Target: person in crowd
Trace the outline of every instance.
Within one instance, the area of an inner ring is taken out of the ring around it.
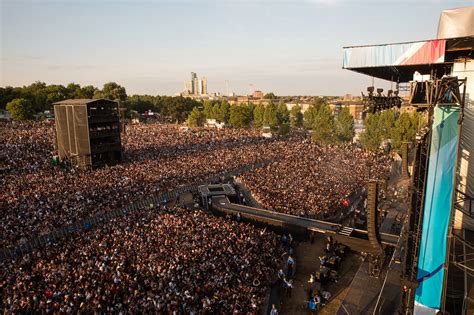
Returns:
[[[276,304],[272,304],[272,309],[271,307],[270,315],[278,315],[278,311],[275,305]]]
[[[292,256],[288,256],[287,263],[287,275],[285,275],[289,278],[293,276],[295,265],[295,261],[293,257]]]

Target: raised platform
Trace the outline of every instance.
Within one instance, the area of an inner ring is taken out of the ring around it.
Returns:
[[[231,203],[227,197],[223,196],[212,197],[212,206],[213,210],[226,214],[237,216],[238,213],[242,218],[282,229],[281,228],[296,232],[305,233],[315,232],[327,234],[332,236],[340,242],[348,246],[352,249],[357,251],[370,252],[372,248],[368,241],[368,235],[367,231],[347,227],[340,224],[323,221],[276,212],[263,209],[254,208],[238,204]],[[381,240],[384,245],[395,246],[398,242],[399,236],[391,234],[381,233]]]

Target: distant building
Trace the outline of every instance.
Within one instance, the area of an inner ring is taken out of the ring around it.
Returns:
[[[352,101],[353,99],[353,95],[351,94],[345,94],[343,98],[343,101]]]
[[[197,96],[206,95],[208,94],[207,87],[207,79],[204,77],[200,80],[195,72],[191,72],[191,76],[190,80],[185,82],[184,90],[181,94],[181,95],[186,96]]]
[[[308,103],[286,103],[286,106],[288,110],[290,110],[297,105],[300,106],[301,110],[302,114],[303,113],[312,105]]]
[[[348,108],[350,113],[354,118],[357,121],[361,121],[363,118],[364,105],[361,100],[352,97],[352,96],[348,97],[346,94],[342,100],[337,100],[330,102],[329,106],[333,112],[333,114],[337,115],[339,113],[342,108],[346,107]],[[353,100],[344,100],[347,98],[351,98]]]
[[[203,77],[201,81],[201,95],[206,95],[208,94],[207,87],[207,81],[206,77]]]
[[[263,99],[264,95],[262,91],[258,90],[257,90],[253,92],[252,97],[258,99]]]

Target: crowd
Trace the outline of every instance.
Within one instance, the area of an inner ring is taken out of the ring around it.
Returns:
[[[173,126],[152,125],[128,126],[127,131],[123,138],[125,162],[119,165],[86,171],[80,171],[53,166],[50,159],[54,153],[54,125],[34,123],[1,123],[2,132],[0,136],[1,155],[0,204],[2,211],[2,223],[0,227],[0,247],[15,245],[40,234],[47,233],[57,228],[100,212],[117,209],[155,193],[171,190],[178,186],[193,183],[239,167],[280,156],[279,149],[292,142],[291,138],[275,140],[262,138],[255,132],[243,130],[206,130],[199,132],[184,132]]]
[[[290,214],[316,218],[325,218],[333,216],[338,210],[348,206],[347,197],[367,184],[370,171],[370,178],[380,179],[389,173],[391,165],[391,159],[386,155],[367,152],[353,145],[329,146],[320,146],[308,141],[292,142],[292,144],[284,149],[285,158],[250,173],[243,174],[240,178],[246,187],[252,192],[254,197],[263,207]]]
[[[154,194],[172,190],[179,186],[197,182],[243,166],[269,160],[275,161],[267,167],[243,175],[241,179],[263,206],[290,213],[315,216],[330,212],[348,194],[365,184],[370,163],[372,178],[387,172],[390,162],[386,157],[368,153],[352,146],[319,146],[311,143],[306,135],[299,133],[269,139],[261,137],[258,132],[239,129],[202,129],[185,131],[171,125],[147,124],[127,127],[127,132],[122,135],[124,162],[119,165],[84,171],[52,165],[51,158],[55,153],[55,138],[54,125],[50,123],[0,123],[0,205],[2,213],[0,228],[0,247],[13,247],[39,235],[98,213],[117,209]],[[51,312],[88,312],[127,313],[150,312],[171,314],[256,313],[261,305],[263,296],[271,275],[275,275],[284,249],[276,236],[272,233],[193,210],[171,209],[143,209],[114,220],[90,231],[79,234],[0,265],[0,288],[4,313]]]
[[[93,230],[83,234],[73,236],[74,241],[60,243],[32,253],[0,266],[0,290],[2,297],[4,312],[11,313],[79,313],[97,312],[102,313],[138,313],[149,312],[167,314],[256,314],[259,310],[271,277],[278,268],[279,258],[284,250],[278,237],[273,233],[227,219],[215,217],[198,210],[185,210],[181,208],[147,210],[135,211],[128,216],[116,219],[100,227],[100,234]]]

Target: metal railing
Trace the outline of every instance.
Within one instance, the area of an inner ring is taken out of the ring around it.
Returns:
[[[3,248],[0,252],[0,262],[17,258],[36,249],[40,248],[66,238],[72,234],[87,231],[110,221],[118,217],[125,216],[129,213],[147,207],[153,208],[157,205],[164,204],[170,201],[175,201],[182,193],[197,191],[198,186],[212,182],[218,182],[265,166],[274,162],[274,160],[267,160],[257,163],[243,166],[227,172],[220,172],[216,175],[195,183],[178,187],[169,191],[158,193],[142,200],[133,203],[122,208],[96,214],[92,216],[62,227],[55,230],[47,234],[44,234],[33,238],[24,243],[12,248]]]
[[[474,213],[473,203],[474,197],[470,196],[459,190],[456,190],[455,200],[454,205],[455,209],[456,209],[467,215],[471,217],[473,217]]]

